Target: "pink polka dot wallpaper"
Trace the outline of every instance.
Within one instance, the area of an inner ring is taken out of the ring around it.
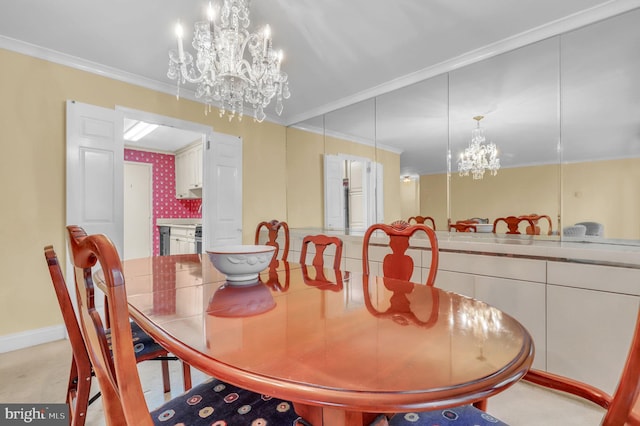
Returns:
[[[153,174],[153,228],[154,242],[153,253],[155,256],[159,255],[159,232],[155,222],[159,218],[201,218],[201,214],[199,211],[202,199],[193,199],[189,200],[177,199],[175,195],[175,156],[171,154],[158,153],[129,149],[125,149],[124,157],[125,161],[148,163],[152,164]]]

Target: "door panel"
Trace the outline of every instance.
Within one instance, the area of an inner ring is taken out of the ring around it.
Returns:
[[[213,132],[208,139],[204,157],[205,161],[203,190],[205,194],[203,201],[203,210],[206,214],[204,218],[203,235],[203,246],[206,250],[216,246],[232,244],[242,244],[242,139],[236,136]]]
[[[344,161],[336,155],[331,155],[325,154],[324,171],[324,175],[325,211],[325,228],[330,229],[344,229],[345,216],[344,211],[343,182],[343,167]]]
[[[152,165],[145,163],[125,162],[124,169],[124,248],[123,259],[129,259],[152,256]]]
[[[123,226],[123,169],[124,159],[123,130],[123,114],[117,111],[69,100],[66,105],[66,115],[67,161],[66,178],[67,184],[66,225],[78,225],[84,228],[88,234],[103,233],[112,240],[119,253],[123,254]],[[67,284],[74,295],[73,280],[74,272],[70,261],[67,260]],[[96,306],[101,303],[102,297],[96,297]]]

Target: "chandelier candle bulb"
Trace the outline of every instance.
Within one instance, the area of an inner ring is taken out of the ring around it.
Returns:
[[[181,63],[184,61],[184,53],[182,41],[183,37],[183,30],[181,25],[179,21],[176,25],[175,30],[176,35],[177,39],[178,51],[178,57]]]
[[[263,53],[265,57],[267,56],[270,34],[271,33],[269,24],[268,26],[267,24],[264,31],[264,40]]]

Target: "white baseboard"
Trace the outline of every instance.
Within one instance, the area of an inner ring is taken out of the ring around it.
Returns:
[[[66,330],[63,324],[31,330],[2,336],[0,336],[0,353],[4,353],[33,346],[66,338]]]

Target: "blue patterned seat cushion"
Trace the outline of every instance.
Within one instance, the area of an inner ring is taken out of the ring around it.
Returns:
[[[507,426],[506,424],[490,415],[470,405],[465,406],[455,407],[442,410],[419,412],[399,413],[392,416],[387,422],[385,416],[379,416],[370,426],[444,426],[448,425],[469,426],[494,426],[498,425]]]
[[[217,426],[292,426],[303,420],[294,412],[293,403],[242,389],[215,379],[211,379],[206,382],[195,387],[188,392],[167,402],[150,413],[155,425],[170,426],[197,426],[202,425]]]
[[[154,340],[145,331],[141,329],[139,325],[133,321],[130,322],[134,348],[136,358],[143,358],[150,354],[156,353],[160,351],[164,351],[163,347]],[[110,351],[111,349],[111,333],[110,329],[106,329],[106,336]]]

